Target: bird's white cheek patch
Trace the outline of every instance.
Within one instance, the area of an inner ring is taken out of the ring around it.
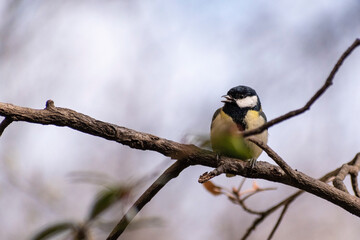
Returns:
[[[246,98],[236,100],[237,105],[241,108],[245,108],[249,107],[251,108],[256,106],[258,101],[258,100],[257,96],[247,96],[249,97],[244,97]]]

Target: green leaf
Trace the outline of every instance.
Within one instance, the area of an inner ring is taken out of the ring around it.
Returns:
[[[45,228],[34,236],[32,239],[33,240],[40,240],[47,239],[57,234],[59,234],[67,230],[73,230],[77,227],[76,226],[74,223],[68,222],[64,222],[60,223],[56,223],[58,224],[51,225]]]
[[[92,207],[88,218],[89,220],[93,220],[95,218],[104,211],[110,207],[114,204],[122,199],[129,194],[130,190],[132,190],[128,187],[124,186],[120,186],[118,187],[112,187],[102,191],[98,193],[98,194]]]

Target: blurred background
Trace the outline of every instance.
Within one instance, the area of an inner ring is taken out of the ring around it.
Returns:
[[[212,113],[222,105],[220,99],[232,86],[245,85],[253,87],[261,98],[264,111],[270,119],[302,106],[320,88],[340,55],[360,34],[360,2],[356,0],[303,2],[299,0],[270,2],[266,1],[147,1],[131,0],[115,1],[5,0],[0,2],[0,101],[33,108],[44,108],[46,100],[53,99],[56,106],[70,108],[98,119],[173,140],[183,142],[187,135],[208,135]],[[26,239],[50,224],[62,221],[81,222],[86,218],[96,195],[103,187],[104,183],[119,183],[125,185],[141,182],[132,188],[128,203],[132,203],[151,183],[172,161],[157,153],[140,151],[66,128],[14,122],[5,131],[0,140],[0,239]],[[269,129],[269,145],[293,167],[313,177],[319,177],[352,159],[360,149],[358,118],[360,114],[360,51],[358,48],[346,61],[334,79],[334,85],[304,114]],[[138,218],[160,218],[160,223],[125,232],[121,239],[239,239],[250,225],[255,217],[246,213],[223,196],[213,196],[197,183],[198,177],[210,168],[194,166],[185,170],[177,179],[172,181],[139,213]],[[275,235],[274,239],[306,239],[357,239],[360,234],[360,222],[358,218],[340,208],[309,194],[304,194],[291,205]],[[258,210],[264,210],[292,194],[296,189],[265,181],[257,180],[259,187],[278,187],[275,191],[261,193],[250,199],[248,204]],[[250,239],[266,239],[278,217],[278,211],[255,230]],[[221,176],[214,179],[215,183],[228,188],[239,185],[242,177],[228,178]],[[110,231],[93,230],[93,239],[103,239]],[[110,214],[113,219],[119,220],[123,209],[118,206]],[[75,180],[80,177],[95,180],[96,184]],[[273,162],[264,153],[259,160]],[[245,188],[250,188],[253,180],[247,180]]]

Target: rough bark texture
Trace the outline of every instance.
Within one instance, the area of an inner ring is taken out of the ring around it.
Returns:
[[[214,168],[222,167],[222,173],[229,173],[239,175],[250,178],[259,178],[292,186],[313,194],[329,201],[337,205],[360,217],[360,199],[318,180],[310,177],[298,171],[292,172],[286,174],[283,169],[279,167],[266,162],[258,162],[253,169],[247,162],[239,161],[235,159],[225,157],[221,157],[221,162],[218,161],[215,153],[201,149],[193,145],[182,144],[155,136],[150,134],[140,132],[98,120],[70,109],[55,107],[53,101],[49,100],[46,105],[45,109],[36,109],[26,108],[5,103],[0,103],[0,115],[9,118],[14,122],[18,121],[22,121],[46,125],[66,126],[73,129],[120,143],[136,149],[156,151],[173,159],[185,161],[190,165],[201,165]],[[273,150],[264,148],[271,158],[279,160],[280,158]]]

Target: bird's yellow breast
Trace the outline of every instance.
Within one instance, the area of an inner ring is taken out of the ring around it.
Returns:
[[[245,130],[253,129],[258,127],[264,124],[265,123],[265,119],[262,117],[258,111],[250,110],[249,110],[245,116],[244,120],[246,124],[247,125]]]
[[[245,121],[247,125],[246,131],[247,130],[253,129],[259,127],[265,123],[267,121],[261,116],[260,112],[252,110],[249,110],[245,116]],[[260,155],[262,153],[262,149],[260,148],[255,144],[251,142],[245,140],[245,141],[248,146],[252,151],[253,158],[257,159]],[[268,139],[268,131],[266,130],[261,133],[254,136],[264,143],[267,143]]]
[[[219,113],[215,117],[212,122],[211,125],[211,136],[212,138],[220,134],[235,134],[238,130],[237,124],[234,122],[232,118],[228,115],[221,109],[220,109]]]
[[[242,139],[241,132],[238,126],[229,115],[227,115],[221,108],[219,113],[214,116],[211,126],[211,142],[213,150],[221,153],[226,155],[230,155],[234,156],[244,160],[250,159],[257,159],[261,153],[262,149],[250,142],[246,140],[240,140],[239,144],[240,143],[245,143],[246,148],[248,148],[251,156],[248,156],[244,159],[244,157],[236,156],[231,153],[227,153],[228,149],[227,142],[225,147],[223,141],[218,141],[223,139],[227,140],[237,138]],[[263,125],[266,121],[259,111],[249,110],[244,117],[244,121],[246,124],[245,130],[253,129]],[[266,143],[268,135],[267,130],[259,134],[255,135],[258,139]]]

